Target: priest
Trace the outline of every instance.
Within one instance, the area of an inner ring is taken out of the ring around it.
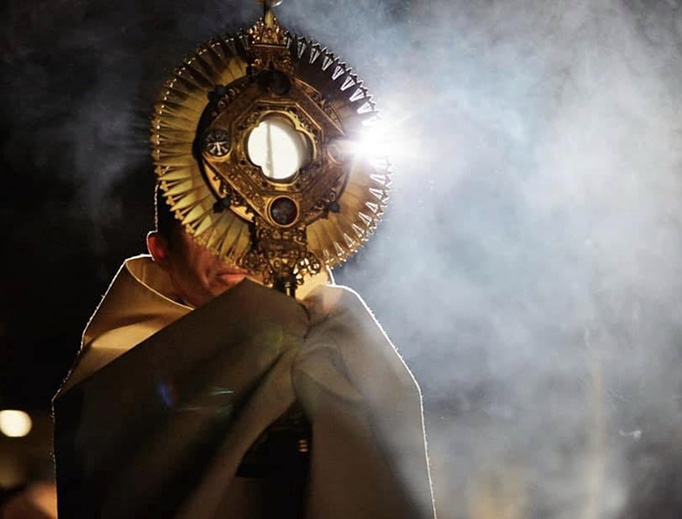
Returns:
[[[252,281],[248,272],[225,262],[187,233],[157,193],[157,228],[147,236],[149,254],[132,258],[123,264],[84,332],[82,346],[74,366],[54,401],[59,513],[64,518],[124,518],[175,517],[196,519],[225,518],[396,519],[431,518],[435,516],[425,441],[421,395],[415,379],[361,298],[348,288],[322,283],[298,294],[299,301]]]

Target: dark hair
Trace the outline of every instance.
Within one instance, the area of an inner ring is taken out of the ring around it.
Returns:
[[[156,231],[166,239],[170,247],[172,246],[174,239],[174,235],[180,227],[180,222],[174,215],[165,198],[163,195],[163,190],[157,182],[154,193],[155,207],[154,220]]]

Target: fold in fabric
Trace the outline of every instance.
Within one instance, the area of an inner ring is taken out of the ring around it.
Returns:
[[[236,477],[243,456],[268,427],[298,401],[312,425],[312,446],[305,500],[305,518],[433,518],[433,512],[419,389],[410,372],[360,298],[350,290],[337,287],[316,288],[305,302],[307,310],[293,299],[247,281],[195,311],[180,304],[157,283],[164,280],[147,258],[136,258],[122,268],[85,332],[83,347],[71,375],[54,401],[55,438],[60,518],[138,518],[145,517],[227,518],[294,517],[280,499],[287,482]]]

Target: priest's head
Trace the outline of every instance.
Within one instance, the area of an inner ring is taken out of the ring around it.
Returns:
[[[247,272],[235,266],[228,265],[206,248],[202,246],[182,228],[181,224],[174,216],[157,186],[155,197],[155,219],[156,229],[147,235],[147,247],[155,263],[168,274],[176,292],[183,302],[195,307],[199,307],[238,284],[247,277]]]

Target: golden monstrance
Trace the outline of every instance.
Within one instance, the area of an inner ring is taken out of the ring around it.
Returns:
[[[344,262],[372,234],[386,205],[389,175],[387,162],[376,162],[355,152],[365,130],[377,120],[375,103],[357,75],[340,59],[318,43],[288,32],[273,15],[273,7],[282,1],[265,0],[263,17],[245,32],[208,40],[187,57],[164,87],[152,120],[152,145],[155,170],[167,202],[186,230],[223,260],[246,269],[263,282],[292,295],[305,279]]]

